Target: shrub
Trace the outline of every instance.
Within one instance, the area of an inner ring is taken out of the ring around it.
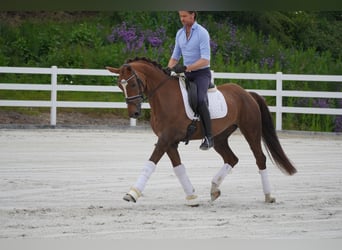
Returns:
[[[177,12],[169,12],[165,12],[63,13],[52,15],[45,13],[40,16],[19,14],[24,16],[20,22],[13,22],[10,14],[0,21],[0,64],[6,66],[25,66],[48,67],[55,66],[70,68],[95,68],[102,69],[106,66],[120,66],[126,59],[138,56],[148,57],[166,66],[173,49],[175,34],[181,26]],[[212,56],[211,69],[217,72],[237,72],[274,73],[278,71],[292,74],[342,74],[342,51],[339,36],[342,26],[337,14],[329,14],[301,12],[269,12],[265,13],[221,12],[201,12],[198,21],[210,31]],[[341,131],[341,116],[302,115],[296,114],[284,114],[284,128],[329,131]],[[285,89],[310,90],[341,91],[340,83],[284,82]],[[57,81],[66,84],[115,84],[107,78],[76,76],[62,76]],[[326,105],[342,108],[340,100],[328,101],[298,98],[284,98],[284,105]],[[28,76],[0,75],[0,82],[26,82],[49,83],[45,76]],[[236,82],[247,88],[273,89],[275,84],[268,81],[246,81],[240,80]],[[266,97],[269,104],[273,105],[275,101],[273,97]],[[216,84],[222,84],[226,80],[217,80]],[[150,116],[148,110],[144,117]],[[56,22],[58,16],[63,17]]]

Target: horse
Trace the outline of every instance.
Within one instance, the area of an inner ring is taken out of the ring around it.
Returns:
[[[126,100],[128,115],[132,118],[138,118],[141,114],[141,104],[147,99],[150,106],[150,125],[158,140],[150,157],[142,167],[142,171],[136,182],[124,196],[124,200],[135,203],[142,194],[147,182],[154,171],[159,161],[166,152],[172,164],[174,172],[178,179],[185,193],[186,204],[190,206],[199,206],[198,197],[186,172],[185,167],[181,160],[178,148],[179,143],[188,140],[198,140],[202,138],[203,130],[199,121],[192,120],[186,115],[178,78],[172,75],[157,62],[145,57],[136,58],[127,60],[118,68],[107,66],[107,70],[118,75],[118,86],[122,90]],[[285,153],[281,145],[274,126],[271,114],[263,97],[256,93],[247,91],[236,83],[225,83],[216,87],[222,93],[229,111],[225,116],[217,119],[211,119],[214,142],[214,150],[222,157],[223,165],[212,179],[210,193],[211,201],[215,201],[221,194],[220,186],[223,180],[238,162],[238,158],[230,148],[228,138],[238,128],[246,140],[255,158],[261,180],[265,203],[275,203],[275,199],[272,195],[266,165],[266,157],[263,152],[261,142],[263,142],[270,158],[281,171],[288,175],[296,174],[296,169]],[[188,129],[190,124],[195,125],[194,130],[190,138],[186,138]]]

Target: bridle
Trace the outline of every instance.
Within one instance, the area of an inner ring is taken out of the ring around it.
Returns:
[[[133,73],[132,74],[127,80],[125,79],[121,79],[120,83],[123,88],[123,91],[125,96],[126,104],[135,104],[139,109],[140,107],[142,102],[143,102],[152,97],[158,89],[164,85],[169,79],[174,78],[171,76],[166,77],[162,82],[161,82],[151,91],[147,97],[145,97],[143,91],[145,87],[142,81],[132,68]],[[138,95],[130,96],[128,96],[126,88],[129,80],[133,79],[134,78],[135,78],[139,89],[139,91]],[[123,66],[128,66],[132,67],[128,64],[124,64]]]
[[[121,79],[120,83],[123,88],[123,91],[125,96],[126,104],[128,104],[132,103],[140,106],[141,104],[145,99],[143,92],[144,86],[142,81],[137,75],[133,69],[132,68],[133,72],[132,74],[127,80],[125,79]],[[139,89],[139,91],[138,95],[132,96],[128,96],[126,87],[127,89],[128,81],[134,78],[135,78]],[[130,66],[129,64],[125,64],[122,66]],[[138,102],[135,101],[138,100]]]

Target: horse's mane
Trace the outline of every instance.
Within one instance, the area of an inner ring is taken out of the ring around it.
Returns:
[[[134,57],[136,58],[128,59],[127,59],[125,63],[129,63],[138,61],[142,61],[148,63],[149,63],[163,71],[164,73],[168,75],[170,74],[167,70],[163,68],[161,64],[155,61],[145,57]]]

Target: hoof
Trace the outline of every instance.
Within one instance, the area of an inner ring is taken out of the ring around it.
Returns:
[[[132,202],[136,203],[136,201],[132,195],[128,194],[127,194],[123,197],[123,201],[124,200],[128,202]]]
[[[272,198],[270,194],[265,194],[265,203],[275,203],[276,201],[276,200],[273,196]]]
[[[212,202],[216,200],[216,199],[220,197],[221,193],[221,192],[219,189],[213,192],[211,192],[211,200]]]
[[[221,193],[220,189],[219,189],[217,184],[213,183],[212,182],[211,190],[211,194],[210,192],[211,198],[212,203],[214,201],[218,198],[220,197]]]
[[[197,195],[190,195],[186,197],[186,205],[190,207],[198,207],[199,205],[198,199],[196,198],[198,198]]]
[[[136,203],[137,199],[141,196],[141,192],[137,189],[133,187],[130,190],[123,198],[125,201],[132,202]]]

